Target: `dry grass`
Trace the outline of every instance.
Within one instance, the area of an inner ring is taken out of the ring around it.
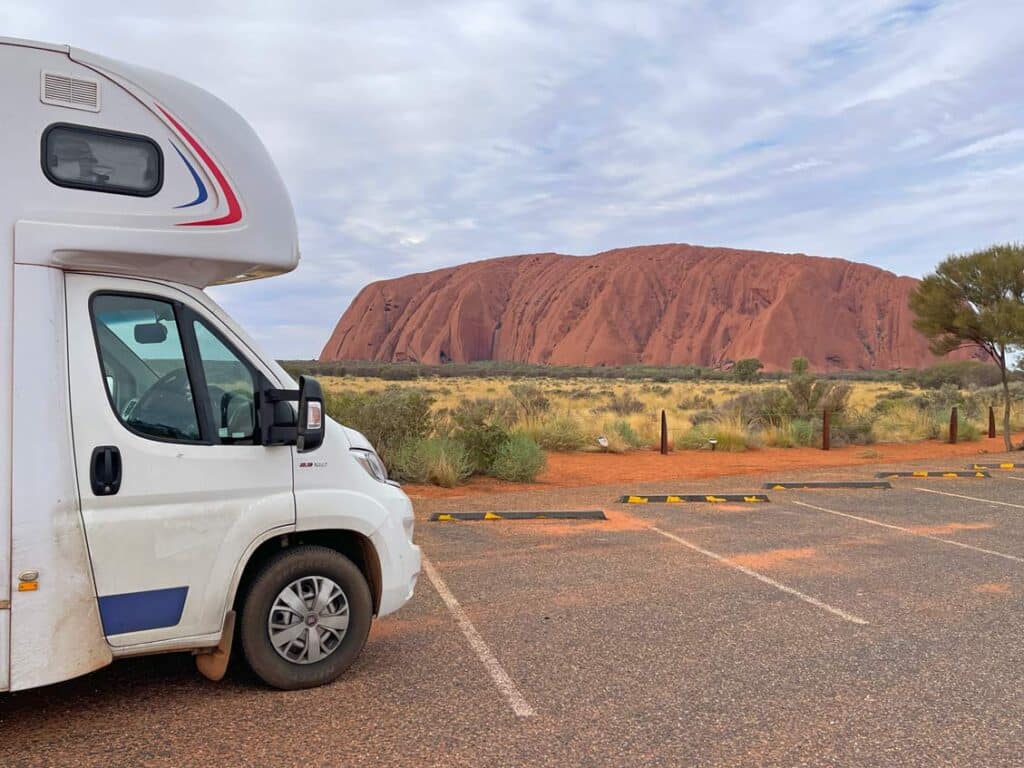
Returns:
[[[567,432],[566,421],[574,421],[582,437],[582,450],[598,450],[597,436],[606,436],[611,451],[656,445],[659,439],[661,410],[666,410],[671,441],[681,447],[699,434],[721,432],[723,441],[732,445],[765,443],[780,446],[797,445],[805,442],[788,427],[769,431],[752,440],[746,425],[718,420],[716,424],[695,426],[695,417],[751,390],[780,386],[777,382],[746,384],[735,382],[678,382],[665,384],[622,380],[568,379],[530,379],[550,401],[550,407],[542,417],[525,420],[519,426],[546,442],[545,433]],[[322,381],[327,391],[377,392],[390,385],[419,388],[434,398],[433,410],[453,409],[465,401],[480,398],[499,399],[512,397],[509,388],[520,380],[505,378],[427,378],[406,382],[384,382],[371,378],[343,378],[325,377]],[[924,413],[908,407],[879,422],[878,440],[898,442],[933,437],[938,425]],[[852,384],[851,408],[867,412],[882,397],[902,387],[896,383],[857,382]],[[630,399],[640,402],[641,412],[618,414],[609,408]],[[747,432],[746,440],[738,437]]]

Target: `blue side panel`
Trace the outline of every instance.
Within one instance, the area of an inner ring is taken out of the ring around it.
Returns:
[[[111,635],[174,626],[180,622],[188,590],[188,586],[99,597],[99,609],[105,635]]]

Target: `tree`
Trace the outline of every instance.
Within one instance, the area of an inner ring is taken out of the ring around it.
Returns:
[[[927,275],[910,296],[910,307],[916,316],[913,326],[930,338],[932,352],[942,356],[958,348],[977,347],[984,351],[999,367],[1004,396],[1003,433],[1006,450],[1013,450],[1010,432],[1011,403],[1007,369],[1014,349],[1024,346],[1024,245],[1014,243],[994,246],[970,254],[950,256],[938,265],[934,274]]]
[[[732,373],[738,381],[747,382],[753,382],[759,380],[759,372],[764,366],[762,362],[755,358],[748,358],[739,360],[735,363],[732,369]]]
[[[805,357],[797,357],[792,359],[791,366],[791,371],[794,376],[802,376],[807,374],[809,369],[809,360]]]

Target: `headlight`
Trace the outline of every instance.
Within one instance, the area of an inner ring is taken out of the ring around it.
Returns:
[[[351,452],[356,461],[365,469],[369,475],[381,483],[389,483],[387,469],[380,457],[374,451],[359,449],[352,449]]]

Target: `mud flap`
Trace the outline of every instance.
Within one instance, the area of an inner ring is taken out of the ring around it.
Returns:
[[[236,615],[234,610],[227,612],[219,644],[211,651],[198,654],[195,658],[196,667],[203,676],[214,682],[219,682],[225,675],[230,658],[234,632]]]

